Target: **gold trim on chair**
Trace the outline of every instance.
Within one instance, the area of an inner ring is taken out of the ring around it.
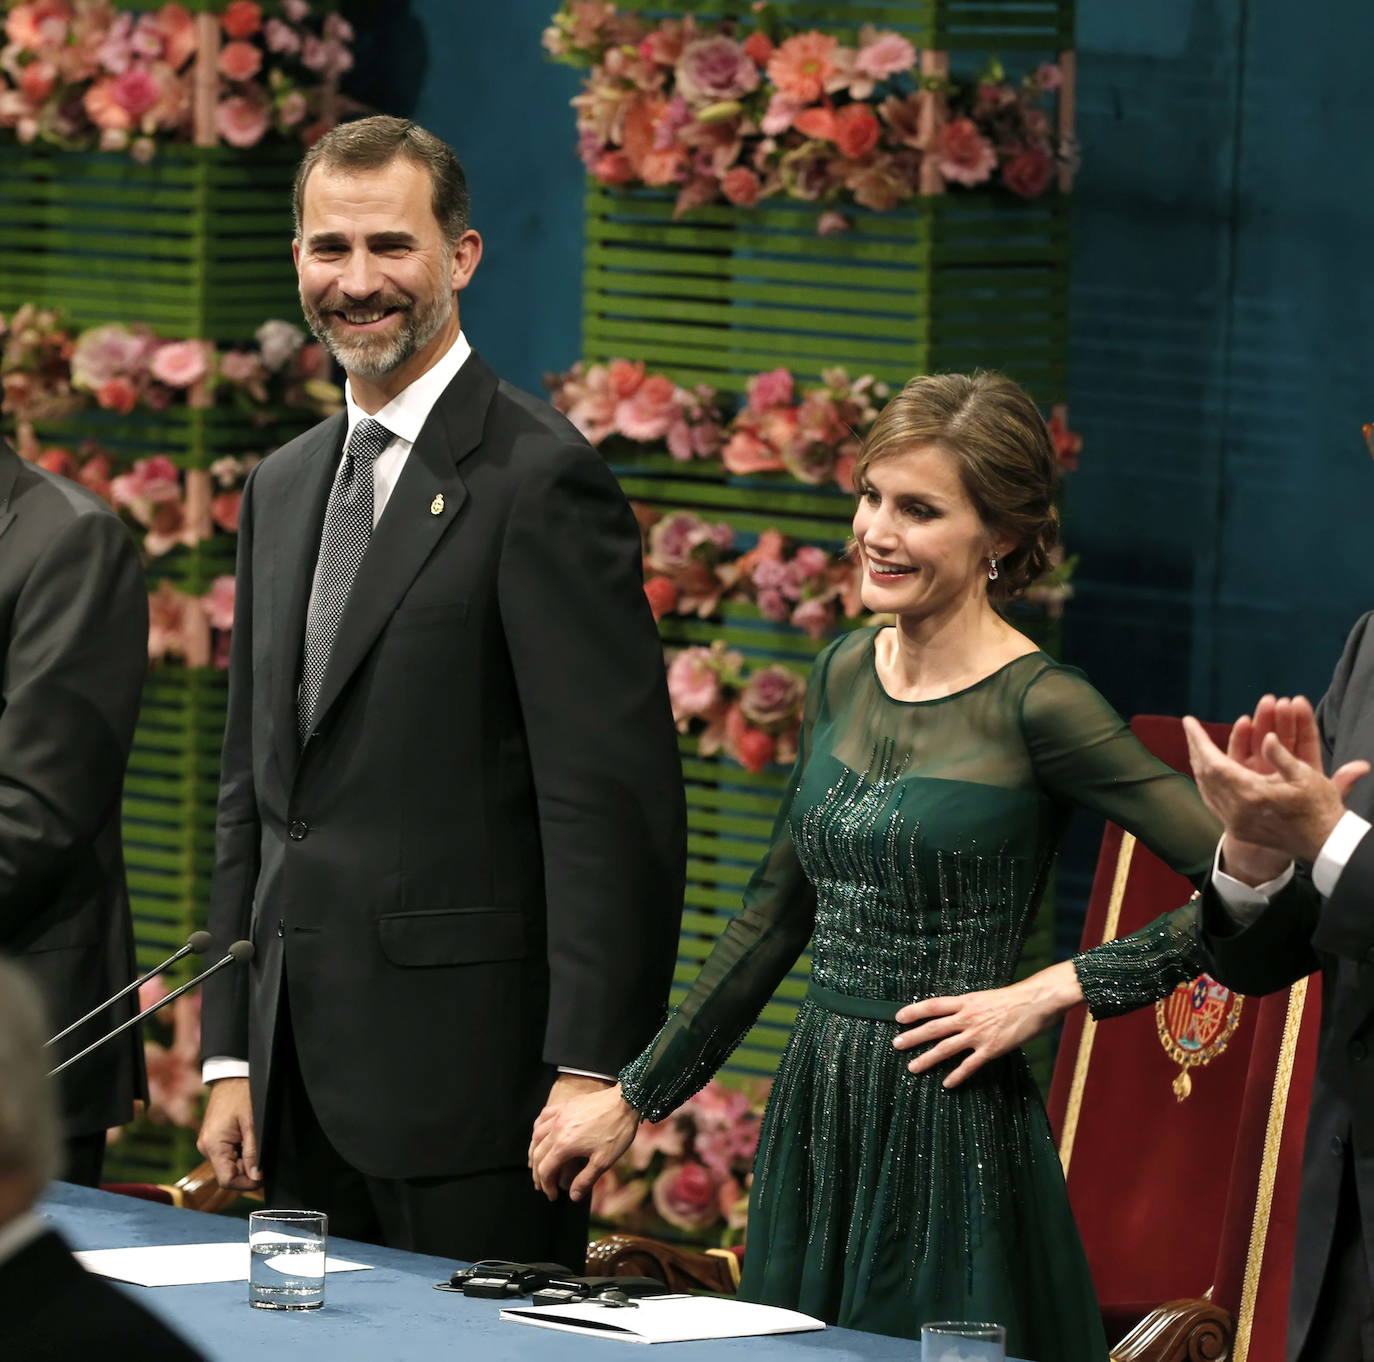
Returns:
[[[1292,984],[1272,1093],[1246,1263],[1241,1302],[1236,1322],[1233,1362],[1246,1362],[1272,1209],[1272,1200],[1283,1136],[1291,1078],[1306,1000],[1309,980],[1305,978]]]
[[[1059,1152],[1064,1176],[1068,1176],[1095,1035],[1096,1021],[1088,1014],[1083,1021],[1070,1091],[1067,1102]],[[1102,938],[1103,943],[1116,938],[1128,876],[1136,842],[1134,835],[1123,831]]]
[[[709,1248],[704,1251],[709,1256],[719,1258],[727,1263],[729,1273],[735,1288],[739,1288],[741,1277],[741,1264],[739,1255],[732,1250],[721,1248]]]

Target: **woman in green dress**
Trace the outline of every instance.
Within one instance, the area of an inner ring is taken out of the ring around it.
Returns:
[[[570,1192],[580,1198],[628,1147],[640,1119],[662,1120],[710,1078],[740,1041],[810,939],[812,979],[770,1096],[757,1153],[741,1297],[802,1310],[848,1327],[914,1338],[931,1319],[979,1319],[1005,1324],[1010,1354],[1037,1362],[1106,1362],[1103,1327],[1045,1113],[1019,1046],[1082,1000],[1099,1019],[1150,1003],[1205,969],[1190,906],[1017,983],[1011,982],[1070,807],[1080,804],[1122,825],[1195,881],[1208,873],[1219,831],[1190,782],[1148,754],[1080,672],[1056,663],[998,613],[997,605],[1043,573],[1056,535],[1056,462],[1045,425],[1026,393],[998,374],[913,379],[878,417],[854,474],[859,499],[853,525],[867,609],[896,617],[894,626],[851,631],[820,655],[811,679],[795,769],[764,861],[686,999],[615,1086],[541,1116],[530,1151],[535,1183],[553,1197],[570,1162],[587,1159]]]

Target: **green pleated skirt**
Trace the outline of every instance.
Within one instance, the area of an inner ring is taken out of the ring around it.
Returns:
[[[755,1171],[741,1297],[800,1310],[845,1327],[917,1339],[922,1325],[935,1320],[989,1320],[1006,1326],[1008,1355],[1036,1362],[1105,1362],[1108,1355],[1100,1314],[1042,1102],[1020,1052],[993,1062],[953,1091],[940,1086],[949,1065],[919,1076],[906,1071],[910,1053],[892,1049],[897,1003],[849,999],[813,985],[779,1069],[763,1124]]]

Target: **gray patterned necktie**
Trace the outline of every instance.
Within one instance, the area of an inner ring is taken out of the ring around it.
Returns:
[[[309,733],[332,649],[350,591],[373,530],[374,462],[392,438],[392,432],[370,417],[361,419],[351,435],[328,499],[308,615],[300,682],[297,694],[298,737],[303,746]]]

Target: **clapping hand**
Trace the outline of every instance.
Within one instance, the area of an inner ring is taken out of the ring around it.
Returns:
[[[1252,716],[1243,716],[1234,724],[1226,753],[1221,751],[1194,717],[1183,719],[1195,781],[1204,800],[1227,830],[1223,854],[1228,870],[1255,884],[1276,876],[1293,858],[1313,862],[1344,812],[1344,799],[1354,784],[1371,770],[1368,761],[1347,762],[1328,778],[1323,771],[1321,737],[1312,707],[1304,697],[1282,698],[1265,695]]]

